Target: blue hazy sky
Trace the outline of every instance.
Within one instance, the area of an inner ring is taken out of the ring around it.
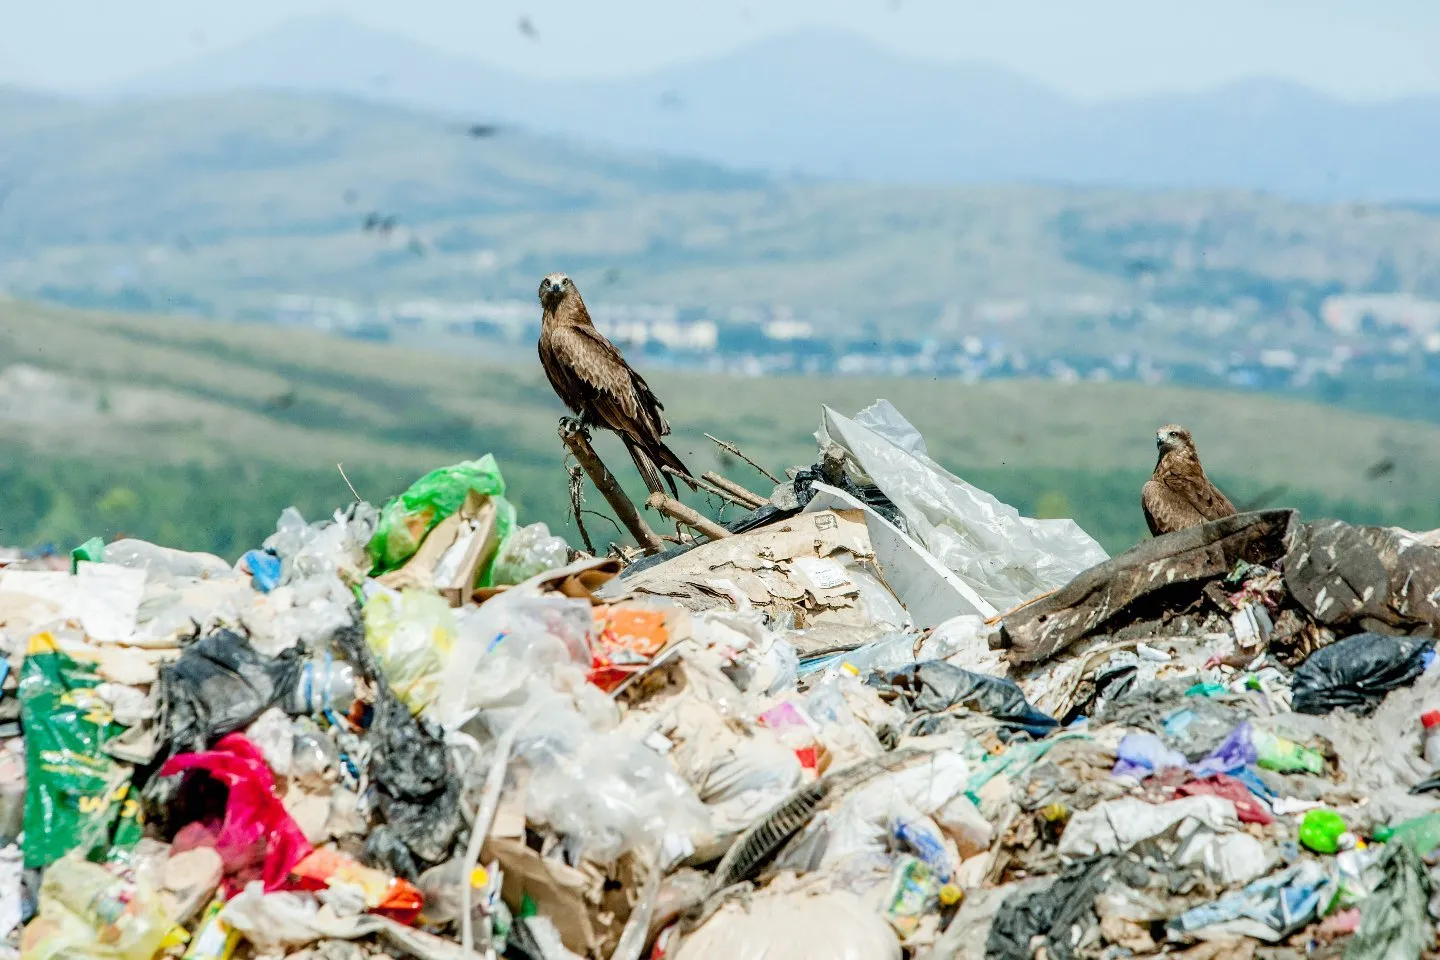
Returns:
[[[757,39],[814,25],[846,29],[906,55],[941,60],[986,60],[1029,76],[1075,98],[1098,99],[1200,89],[1244,77],[1261,75],[1285,78],[1346,98],[1367,99],[1440,92],[1440,3],[1433,0],[866,0],[425,0],[226,0],[0,0],[0,82],[60,90],[91,90],[200,56],[303,15],[340,14],[504,69],[573,77],[613,76],[725,53]],[[534,23],[538,42],[516,29],[522,15]]]

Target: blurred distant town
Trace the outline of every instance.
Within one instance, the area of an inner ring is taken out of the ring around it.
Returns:
[[[1294,306],[1279,314],[1257,303],[1243,301],[1224,306],[1178,307],[1155,304],[1127,305],[1091,295],[1043,302],[1008,300],[949,306],[916,338],[890,332],[883,340],[838,336],[830,332],[844,327],[828,309],[806,312],[789,307],[693,308],[664,304],[588,303],[596,326],[630,355],[649,365],[746,375],[929,376],[973,381],[1034,376],[1059,381],[1132,381],[1269,390],[1300,390],[1333,381],[1440,380],[1440,302],[1404,294],[1326,296],[1312,313]],[[481,344],[530,348],[538,334],[540,311],[532,300],[458,301],[411,299],[366,304],[343,298],[288,294],[277,297],[275,322],[363,340],[415,342],[440,336],[470,338]],[[1046,349],[1046,329],[1091,330],[1094,351],[1069,345]],[[1107,352],[1103,341],[1121,332],[1132,349]],[[1155,350],[1132,348],[1148,336],[1154,340]]]

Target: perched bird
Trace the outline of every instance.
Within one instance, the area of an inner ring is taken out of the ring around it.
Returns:
[[[1236,509],[1229,499],[1213,485],[1204,472],[1190,432],[1178,425],[1168,425],[1157,431],[1158,461],[1151,478],[1143,485],[1141,501],[1147,522],[1153,535],[1158,536],[1236,514]]]
[[[674,478],[660,469],[668,466],[688,480],[690,473],[681,460],[662,440],[671,431],[662,406],[644,379],[628,365],[617,348],[595,328],[577,288],[565,274],[555,273],[544,277],[538,290],[543,312],[538,348],[541,363],[554,390],[567,407],[577,415],[584,427],[599,426],[614,431],[621,439],[650,492],[662,492],[665,484],[676,494]]]

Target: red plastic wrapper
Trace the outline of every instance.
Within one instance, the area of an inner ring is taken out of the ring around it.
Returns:
[[[226,868],[226,895],[236,895],[254,875],[258,859],[260,876],[268,893],[285,888],[292,868],[313,850],[275,792],[274,777],[259,748],[240,733],[232,733],[222,738],[211,751],[177,755],[165,763],[159,772],[163,777],[186,772],[206,775],[226,786],[229,791],[223,818],[217,830],[186,828],[191,838],[208,833]],[[192,841],[189,846],[202,845]]]
[[[1189,782],[1177,788],[1177,796],[1212,795],[1232,801],[1241,822],[1267,825],[1274,822],[1273,816],[1242,782],[1226,774],[1218,774]]]

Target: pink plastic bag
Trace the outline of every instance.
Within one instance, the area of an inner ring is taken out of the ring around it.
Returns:
[[[263,850],[262,876],[266,893],[283,889],[292,868],[313,850],[275,792],[273,775],[258,747],[241,734],[233,733],[222,738],[211,751],[178,755],[166,762],[159,773],[164,777],[187,771],[201,771],[229,788],[224,818],[214,838],[214,846],[224,862],[227,876],[227,893],[234,894],[244,887],[246,872],[253,870],[259,852]]]

